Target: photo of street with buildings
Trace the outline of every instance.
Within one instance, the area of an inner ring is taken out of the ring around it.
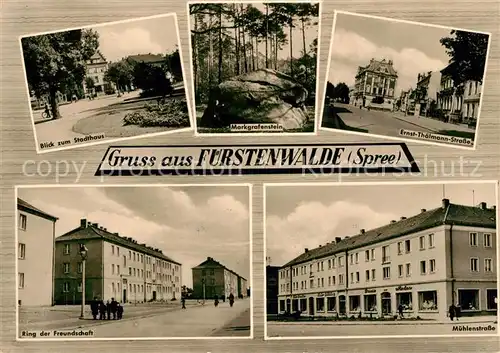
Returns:
[[[188,4],[191,36],[190,45],[193,75],[194,101],[198,133],[247,133],[280,132],[313,133],[315,129],[316,93],[319,22],[319,2],[267,3],[262,2],[212,3],[203,2]]]
[[[426,141],[451,146],[474,148],[479,118],[489,42],[489,34],[349,13],[336,12],[321,124],[323,128],[370,134],[379,136]]]
[[[129,186],[77,187],[68,186],[22,187],[17,188],[17,288],[18,339],[141,338],[251,337],[250,262],[250,200],[249,185],[163,186]]]
[[[497,335],[497,186],[497,182],[468,182],[464,183],[378,183],[334,185],[267,185],[265,189],[266,297],[266,330],[268,338],[299,337],[324,337],[463,335],[472,334]]]
[[[122,138],[177,131],[190,127],[178,33],[175,13],[152,17],[44,34],[25,36],[20,39],[35,136],[38,152],[66,148]]]

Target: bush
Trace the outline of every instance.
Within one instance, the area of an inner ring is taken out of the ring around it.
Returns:
[[[185,127],[189,126],[189,118],[186,100],[169,100],[162,104],[149,103],[144,106],[145,110],[133,112],[126,115],[123,120],[125,125],[137,125],[141,127]]]

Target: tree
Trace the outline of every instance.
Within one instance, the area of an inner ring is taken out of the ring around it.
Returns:
[[[143,90],[145,95],[164,95],[171,92],[171,85],[170,80],[168,80],[163,69],[163,68],[146,63],[140,62],[135,65],[133,71],[133,79],[135,86]]]
[[[448,73],[453,80],[455,87],[469,80],[477,81],[482,83],[485,69],[486,60],[489,36],[486,34],[469,32],[457,30],[452,30],[449,37],[441,38],[440,42],[446,49],[447,54],[450,56],[450,63],[452,63],[448,69]]]
[[[178,48],[175,51],[171,53],[166,55],[165,60],[165,65],[167,70],[172,73],[176,81],[181,81],[183,80],[182,71],[182,66]]]
[[[77,84],[81,86],[86,74],[86,61],[90,59],[97,51],[99,44],[98,34],[94,31],[90,29],[84,30],[74,30],[23,38],[21,40],[26,71],[27,80],[37,96],[48,95],[52,115],[55,119],[60,117],[59,109],[57,99],[57,92],[63,91],[68,87]]]
[[[93,89],[95,88],[95,83],[93,78],[89,76],[88,75],[85,79],[85,85],[89,94],[93,93]]]
[[[334,89],[334,97],[340,100],[341,102],[346,103],[349,101],[349,87],[343,82],[341,82],[337,84]]]
[[[326,89],[326,93],[325,91],[326,97],[333,99],[334,97],[335,99],[335,87],[329,80],[327,83]]]
[[[120,61],[116,62],[109,65],[104,77],[104,81],[115,84],[117,89],[119,90],[130,85],[132,81],[133,77],[132,73],[133,69],[132,65],[125,60]]]

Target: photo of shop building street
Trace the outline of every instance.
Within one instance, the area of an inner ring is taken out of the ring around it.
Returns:
[[[267,265],[266,270],[267,338],[295,337],[310,337],[460,335],[474,334],[497,335],[497,244],[496,237],[497,205],[497,184],[493,182],[478,183],[369,184],[323,185],[267,185],[265,192],[266,214],[265,228]]]
[[[133,338],[149,337],[154,338],[251,337],[249,186],[168,186],[151,187],[114,186],[94,187],[18,187],[17,192],[17,281],[18,339]]]
[[[336,12],[323,110],[322,128],[341,130],[347,132],[424,141],[445,145],[473,148],[478,126],[489,45],[489,34],[349,13]]]
[[[172,13],[159,16],[102,24],[84,28],[24,36],[20,40],[30,106],[38,152],[61,149],[109,140],[177,131],[190,128],[176,16]]]

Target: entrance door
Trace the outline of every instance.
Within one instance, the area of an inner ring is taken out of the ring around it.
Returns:
[[[381,295],[382,311],[382,315],[390,315],[391,313],[391,297],[390,293],[386,292],[383,292]]]
[[[289,314],[291,311],[291,303],[290,299],[287,299],[286,302],[286,310]]]
[[[123,303],[126,303],[127,301],[127,290],[125,289],[123,289]]]
[[[153,292],[153,299],[152,297],[153,301],[156,301],[157,296],[156,293],[158,292],[154,291]]]
[[[311,297],[309,299],[309,315],[313,316],[315,312],[314,307],[314,299],[315,298]]]
[[[345,315],[346,313],[346,297],[344,295],[340,295],[339,298],[339,312],[341,315]]]

